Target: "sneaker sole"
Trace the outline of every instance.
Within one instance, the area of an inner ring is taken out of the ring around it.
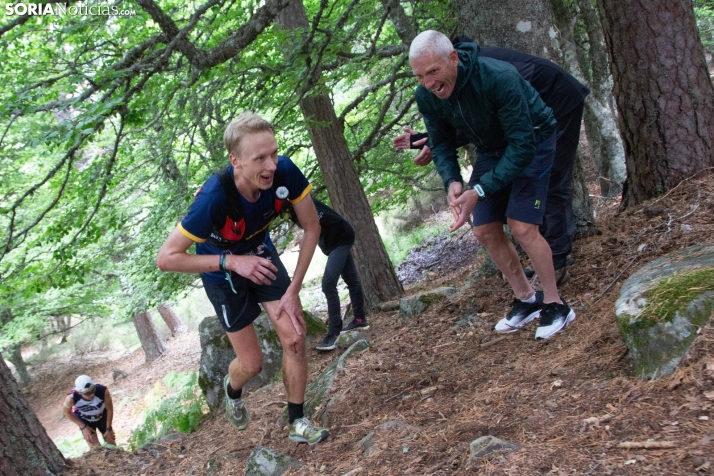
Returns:
[[[328,431],[323,430],[321,433],[320,438],[313,442],[311,442],[303,437],[296,435],[289,435],[289,439],[294,442],[299,443],[306,443],[311,446],[316,444],[324,440],[332,434]]]
[[[315,346],[314,349],[321,351],[327,351],[334,350],[336,347],[336,345],[332,345],[332,346],[321,347],[319,346]]]
[[[567,317],[563,322],[562,326],[554,330],[546,336],[536,336],[536,340],[542,340],[547,339],[551,337],[560,332],[573,321],[574,321],[576,316],[575,312],[571,309]]]
[[[342,330],[340,333],[340,335],[350,332],[354,330],[366,330],[370,328],[370,326],[369,325],[365,325],[367,326],[353,328],[353,329],[346,330]]]
[[[536,318],[540,316],[540,310],[532,313],[523,320],[519,326],[509,326],[509,328],[504,330],[500,330],[494,329],[497,333],[503,334],[507,334],[515,332],[519,330],[524,326],[532,321]]]

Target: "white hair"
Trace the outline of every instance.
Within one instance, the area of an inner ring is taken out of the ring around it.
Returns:
[[[432,53],[442,58],[447,59],[449,55],[454,49],[452,44],[448,37],[442,33],[434,30],[428,30],[421,33],[415,37],[410,46],[409,57],[410,60],[420,57],[427,53]]]

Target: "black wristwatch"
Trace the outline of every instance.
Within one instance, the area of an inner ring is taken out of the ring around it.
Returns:
[[[113,433],[113,428],[111,427],[107,427],[105,431],[112,431]]]

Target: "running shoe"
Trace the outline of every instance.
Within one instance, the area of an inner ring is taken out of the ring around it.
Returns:
[[[367,319],[355,319],[342,329],[341,334],[357,329],[362,330],[366,330],[370,327],[366,320]]]
[[[249,415],[242,398],[236,399],[232,399],[228,397],[229,375],[226,375],[224,379],[225,405],[227,417],[230,424],[236,429],[241,431],[246,429],[249,423]]]
[[[495,331],[501,333],[513,333],[539,316],[543,307],[543,291],[536,291],[535,296],[536,299],[534,303],[529,303],[516,299],[512,303],[511,311],[494,326]]]
[[[308,443],[308,445],[314,445],[326,439],[331,434],[328,428],[316,427],[310,420],[305,417],[297,419],[291,424],[289,434],[289,439],[294,442],[301,443]]]
[[[535,334],[537,340],[549,338],[561,331],[575,319],[576,315],[563,299],[563,304],[555,303],[546,304],[540,314],[540,322]]]
[[[337,342],[337,338],[341,336],[334,336],[331,334],[327,334],[324,339],[320,343],[315,346],[315,349],[320,350],[333,350]]]

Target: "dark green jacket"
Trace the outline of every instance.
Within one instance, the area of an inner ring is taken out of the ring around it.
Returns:
[[[448,99],[440,99],[420,85],[415,94],[418,107],[428,131],[434,162],[445,185],[452,180],[462,181],[457,158],[455,139],[457,131],[476,147],[479,154],[497,155],[500,159],[497,166],[482,176],[479,182],[487,194],[494,193],[509,184],[533,159],[537,145],[555,132],[555,120],[552,113],[529,83],[522,78],[515,67],[505,62],[478,56],[479,47],[474,43],[462,43],[456,49],[459,56],[457,79],[454,90]]]

